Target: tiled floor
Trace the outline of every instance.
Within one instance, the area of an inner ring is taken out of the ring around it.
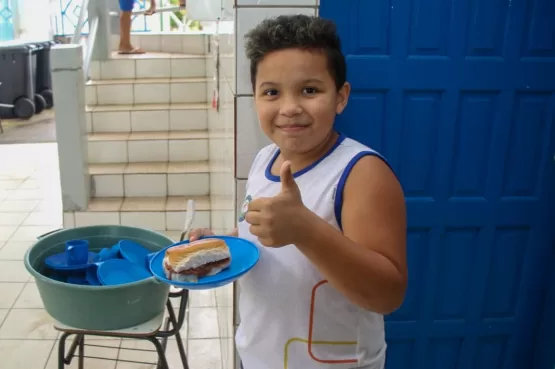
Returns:
[[[36,286],[23,264],[23,258],[26,250],[40,234],[62,227],[62,210],[56,144],[33,144],[29,145],[0,145],[0,363],[2,368],[19,369],[57,369],[57,339],[59,335],[53,328],[51,319],[43,308]],[[218,291],[192,292],[186,322],[182,331],[185,347],[189,353],[189,361],[191,369],[221,369],[221,342],[230,338],[220,338],[220,328],[218,324],[218,307],[231,307],[231,297],[227,292]],[[106,347],[86,347],[87,356],[110,358],[120,361],[109,361],[98,359],[86,359],[85,369],[150,369],[154,366],[129,363],[123,360],[142,361],[155,361],[155,354],[139,350],[127,350],[145,348],[145,343],[132,340],[108,339],[97,338],[93,344]],[[171,369],[180,368],[176,342],[168,342],[168,357]],[[77,368],[77,362],[73,361],[71,368]]]

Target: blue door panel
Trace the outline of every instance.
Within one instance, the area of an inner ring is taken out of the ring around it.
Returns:
[[[545,286],[553,266],[552,248],[555,244],[555,161],[555,0],[321,0],[320,15],[336,21],[348,62],[348,79],[352,86],[352,93],[347,110],[338,118],[337,129],[383,153],[398,175],[405,191],[408,219],[409,288],[403,306],[385,319],[388,348],[387,369],[516,369],[529,368],[550,338],[544,304],[551,299]],[[553,368],[548,354],[544,354],[535,369]]]

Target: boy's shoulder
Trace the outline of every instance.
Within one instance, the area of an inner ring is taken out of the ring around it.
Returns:
[[[278,146],[272,143],[259,150],[254,159],[251,166],[249,173],[249,178],[253,173],[255,171],[260,171],[261,167],[265,166],[273,157],[278,150]]]
[[[279,149],[277,145],[275,143],[271,143],[267,145],[260,149],[257,155],[258,156],[263,155],[269,153],[274,153]]]
[[[255,158],[255,162],[268,160],[268,158],[273,156],[279,149],[279,147],[274,143],[272,143],[265,146],[261,149],[258,152]]]

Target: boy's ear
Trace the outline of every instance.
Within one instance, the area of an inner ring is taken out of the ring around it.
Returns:
[[[344,110],[347,105],[351,89],[350,83],[346,82],[345,82],[343,86],[339,90],[337,94],[336,107],[336,114],[341,114]]]

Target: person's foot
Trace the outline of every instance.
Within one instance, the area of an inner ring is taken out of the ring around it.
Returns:
[[[118,54],[126,55],[145,54],[145,51],[138,47],[126,47],[124,48],[120,47],[118,51]]]
[[[147,16],[149,16],[153,15],[156,11],[156,7],[155,3],[151,3],[150,7],[147,11],[146,10],[144,14]]]

